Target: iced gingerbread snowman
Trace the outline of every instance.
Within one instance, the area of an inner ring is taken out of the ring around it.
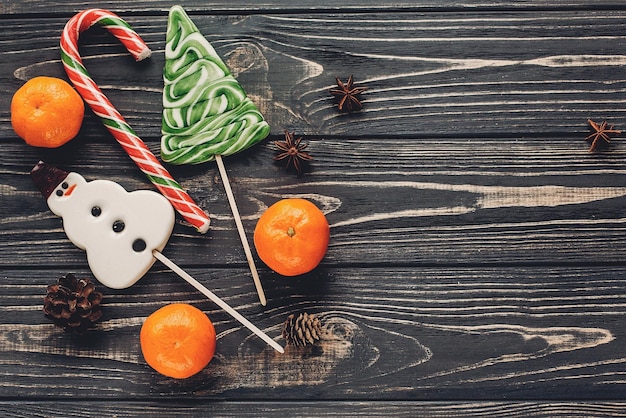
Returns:
[[[175,219],[174,209],[166,198],[156,192],[145,190],[128,192],[119,184],[106,180],[96,180],[88,182],[79,174],[66,172],[40,161],[31,171],[32,180],[45,198],[51,211],[62,218],[65,232],[73,244],[86,251],[89,266],[96,278],[105,286],[118,289],[130,287],[140,279],[158,259],[280,353],[284,352],[284,348],[216,295],[160,253],[165,246],[172,232]]]
[[[46,199],[50,210],[56,215],[62,217],[64,230],[73,244],[86,251],[89,266],[96,278],[105,286],[118,289],[130,287],[142,277],[156,261],[152,251],[161,251],[165,246],[172,232],[175,218],[174,209],[164,196],[152,191],[144,190],[128,192],[119,184],[108,180],[96,180],[88,182],[78,173],[64,171],[40,161],[31,172],[32,180]]]

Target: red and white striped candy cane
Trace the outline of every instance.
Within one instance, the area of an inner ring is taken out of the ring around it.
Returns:
[[[63,31],[60,42],[62,62],[70,80],[94,113],[101,118],[106,127],[140,169],[183,217],[201,233],[205,233],[208,229],[210,221],[207,215],[182,188],[173,178],[115,108],[92,79],[83,64],[78,49],[79,34],[97,23],[104,27],[120,40],[137,61],[150,57],[151,51],[135,31],[125,21],[110,11],[99,9],[90,9],[78,13],[68,21]]]

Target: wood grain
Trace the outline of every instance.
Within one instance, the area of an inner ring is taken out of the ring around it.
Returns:
[[[281,356],[167,270],[157,268],[131,289],[121,291],[105,290],[104,317],[88,339],[67,335],[50,325],[41,312],[41,300],[48,282],[63,270],[33,271],[4,270],[1,301],[3,321],[0,343],[5,391],[40,397],[69,395],[77,387],[84,396],[112,397],[187,396],[194,398],[218,395],[232,396],[243,390],[253,399],[279,396],[283,399],[309,398],[350,399],[369,396],[376,390],[376,399],[535,399],[548,396],[553,399],[620,398],[625,362],[622,331],[626,325],[626,301],[621,280],[625,268],[552,267],[396,268],[320,269],[310,276],[292,280],[263,274],[268,300],[268,308],[260,309],[252,283],[242,279],[247,271],[207,267],[188,270],[271,336],[281,341],[280,328],[289,313],[303,311],[315,314],[321,319],[324,331],[320,345],[301,349],[291,347]],[[163,303],[187,301],[203,309],[214,321],[218,335],[218,351],[210,366],[194,377],[177,382],[159,376],[142,361],[137,332],[144,318]],[[72,374],[71,384],[41,385],[41,369],[49,376]]]
[[[299,1],[277,0],[271,1],[247,0],[215,1],[207,2],[195,0],[183,0],[176,2],[191,13],[211,14],[234,13],[254,14],[271,12],[280,13],[297,11],[322,12],[347,10],[358,13],[366,11],[392,12],[415,11],[430,11],[434,10],[447,12],[460,10],[485,11],[537,10],[541,12],[547,10],[565,10],[569,9],[585,11],[594,10],[620,10],[624,5],[623,0],[615,1],[591,2],[587,0],[557,0],[549,2],[538,0],[520,2],[510,1],[469,0],[462,1],[456,0],[451,1],[445,0],[396,1],[383,3],[370,0],[345,0],[340,3],[330,0],[307,0]],[[88,7],[103,8],[132,14],[165,15],[173,2],[159,0],[143,1],[118,0],[112,1],[101,1],[94,5],[87,5],[83,2],[69,1],[56,4],[53,11],[45,0],[30,0],[26,2],[16,2],[9,0],[1,0],[0,5],[0,13],[8,15],[48,15],[52,13],[69,15]]]
[[[624,79],[616,75],[626,61],[624,12],[592,11],[585,13],[555,11],[540,13],[523,12],[351,14],[193,16],[200,30],[211,41],[266,116],[277,136],[287,127],[312,135],[389,135],[438,138],[449,136],[579,135],[587,131],[586,118],[617,120],[624,118]],[[130,16],[128,20],[154,50],[154,55],[147,63],[135,64],[117,40],[95,28],[84,35],[82,52],[88,70],[142,138],[152,142],[159,137],[165,18]],[[14,75],[3,87],[7,94],[29,78],[39,74],[65,76],[59,60],[58,40],[65,18],[42,19],[36,26],[44,29],[32,34],[32,21],[8,20],[0,30],[0,38],[11,40],[0,45],[0,52],[13,58],[0,63],[2,73]],[[366,112],[340,116],[328,91],[337,76],[346,79],[351,74],[370,89],[363,96]],[[104,136],[98,120],[88,117],[82,133],[83,137]],[[0,119],[6,119],[10,93],[0,99]],[[13,136],[5,124],[0,133]]]
[[[201,236],[179,219],[164,253],[281,344],[281,325],[291,313],[308,312],[321,318],[324,333],[317,345],[298,349],[290,346],[282,357],[163,266],[157,263],[139,283],[127,290],[105,289],[104,317],[86,337],[67,334],[54,327],[41,313],[46,286],[68,272],[91,278],[84,253],[72,245],[27,174],[40,159],[91,179],[110,179],[130,190],[153,188],[92,114],[88,113],[79,137],[63,148],[50,150],[27,147],[10,126],[10,97],[23,82],[39,74],[66,78],[59,60],[59,35],[66,20],[85,4],[67,1],[50,10],[48,1],[0,2],[0,55],[0,135],[3,147],[0,163],[0,416],[10,416],[363,416],[625,416],[626,354],[623,332],[626,327],[625,259],[626,147],[620,137],[598,153],[589,153],[587,117],[624,127],[625,2],[606,4],[573,0],[550,2],[419,1],[382,4],[369,1],[327,2],[181,2],[270,122],[273,135],[259,146],[224,160],[249,239],[259,217],[270,204],[284,197],[308,197],[324,211],[331,226],[331,245],[319,268],[296,279],[280,277],[257,260],[269,306],[260,307],[216,165],[167,167],[213,219],[211,232]],[[81,36],[81,52],[93,77],[154,152],[159,153],[164,36],[168,4],[158,1],[98,3],[118,12],[134,26],[155,52],[148,62],[136,64],[115,39],[97,27]],[[144,319],[156,309],[169,302],[190,302],[210,315],[218,333],[217,353],[209,367],[190,379],[177,381],[156,374],[142,359],[137,335]],[[315,159],[301,178],[272,160],[285,128],[304,136]],[[340,114],[328,92],[336,77],[350,76],[367,87],[362,113]]]
[[[469,141],[463,139],[439,141],[392,139],[328,139],[310,141],[310,150],[316,159],[305,176],[299,179],[272,161],[275,150],[270,140],[239,157],[227,159],[229,173],[249,239],[258,218],[265,209],[281,198],[299,196],[311,199],[327,214],[333,237],[325,263],[332,267],[348,263],[384,265],[478,264],[621,262],[626,256],[623,237],[626,224],[622,208],[626,199],[626,190],[623,183],[625,149],[617,142],[609,153],[589,154],[583,139],[553,138],[536,150],[536,140],[516,140],[513,145],[505,140]],[[0,177],[3,215],[0,245],[0,259],[4,265],[18,265],[22,262],[15,254],[30,258],[33,265],[57,264],[59,259],[71,264],[84,263],[84,254],[66,239],[60,219],[51,213],[28,176],[28,171],[41,158],[68,171],[77,171],[90,180],[101,178],[119,182],[128,190],[152,188],[112,139],[109,144],[79,144],[64,155],[71,160],[59,160],[55,150],[50,152],[24,148],[22,144],[7,144],[4,149],[13,150],[0,160],[6,170]],[[174,175],[213,218],[213,228],[207,236],[198,235],[179,220],[165,255],[183,266],[200,264],[245,265],[245,260],[215,164],[207,164],[190,170],[174,169]]]
[[[172,417],[204,416],[212,414],[224,417],[249,417],[285,415],[296,416],[336,417],[339,411],[349,411],[351,417],[402,417],[412,418],[416,416],[441,417],[500,417],[504,415],[513,417],[552,416],[559,414],[570,416],[601,417],[623,417],[625,404],[621,402],[605,402],[591,404],[587,402],[439,402],[416,403],[409,401],[332,401],[328,402],[300,401],[296,403],[290,402],[268,401],[235,402],[207,401],[198,406],[174,401],[154,401],[147,403],[128,401],[126,402],[110,402],[97,407],[99,415],[103,417],[136,416],[146,416],[162,414]],[[0,402],[0,410],[6,418],[29,416],[52,416],[81,417],[93,412],[93,405],[81,407],[78,403],[56,401],[52,402],[24,403],[20,402]],[[20,412],[16,413],[18,407]]]

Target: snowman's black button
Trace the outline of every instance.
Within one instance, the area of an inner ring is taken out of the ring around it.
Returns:
[[[91,212],[92,216],[97,217],[101,215],[102,211],[100,207],[96,206],[94,206],[93,208],[92,206]]]
[[[137,239],[133,242],[132,247],[135,252],[140,252],[146,249],[147,245],[145,241],[142,239]]]
[[[114,232],[118,233],[123,231],[125,227],[124,221],[118,220],[114,222],[112,228]]]

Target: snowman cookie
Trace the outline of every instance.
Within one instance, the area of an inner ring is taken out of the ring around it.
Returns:
[[[50,210],[56,215],[62,217],[64,230],[69,239],[78,247],[86,251],[89,266],[95,277],[105,286],[118,289],[129,287],[139,280],[150,268],[156,260],[153,255],[153,251],[161,251],[165,246],[173,230],[175,216],[173,207],[163,196],[155,192],[146,190],[127,192],[120,184],[106,180],[96,180],[88,182],[78,173],[63,171],[44,162],[39,162],[30,173],[33,181],[46,199]]]

